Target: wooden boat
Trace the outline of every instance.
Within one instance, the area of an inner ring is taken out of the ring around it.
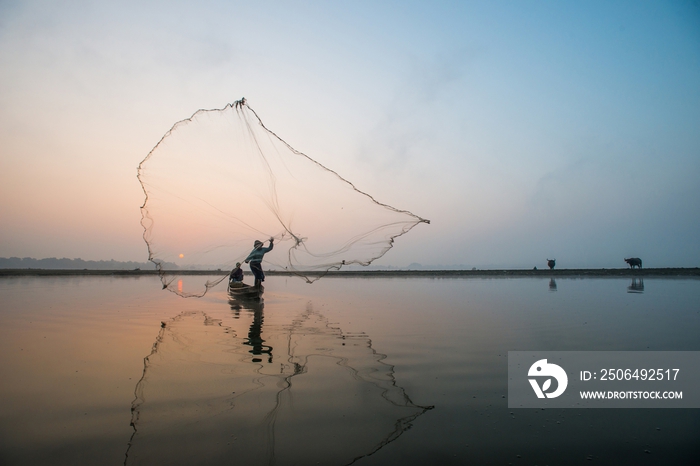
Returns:
[[[246,284],[242,282],[230,282],[229,285],[228,290],[230,297],[237,299],[249,300],[258,302],[262,301],[262,296],[264,291],[264,287],[261,284],[260,288]]]

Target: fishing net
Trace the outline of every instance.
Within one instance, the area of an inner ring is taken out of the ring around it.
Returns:
[[[138,166],[138,177],[146,196],[142,209],[142,223],[150,260],[156,264],[164,287],[183,296],[202,296],[208,289],[222,281],[236,262],[242,262],[252,250],[254,241],[274,238],[274,249],[264,256],[264,269],[286,270],[312,281],[327,271],[354,264],[367,265],[385,254],[392,246],[395,238],[406,233],[419,223],[428,221],[411,213],[379,202],[333,171],[293,148],[264,125],[256,113],[242,99],[221,109],[200,110],[172,127]],[[193,269],[223,270],[222,275],[214,279],[181,273]]]

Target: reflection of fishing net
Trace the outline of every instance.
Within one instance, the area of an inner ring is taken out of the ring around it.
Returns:
[[[351,264],[367,265],[391,249],[394,239],[425,220],[411,213],[380,203],[334,172],[294,149],[266,128],[253,110],[242,100],[218,110],[200,110],[190,118],[176,123],[139,165],[138,176],[146,195],[142,211],[142,222],[150,258],[162,273],[168,263],[175,263],[180,269],[207,268],[230,270],[232,264],[245,258],[252,248],[254,240],[276,239],[275,249],[264,257],[270,267],[291,271],[309,279],[306,272],[323,272]],[[183,295],[201,295],[223,278],[198,284],[189,276],[183,290],[174,285],[180,281],[176,274],[161,274],[163,285]]]
[[[257,308],[247,338],[237,337],[231,329],[199,312],[184,313],[165,323],[150,355],[145,359],[143,376],[137,386],[132,411],[133,434],[126,455],[125,464],[348,464],[373,453],[399,437],[415,419],[430,408],[413,404],[403,389],[396,385],[392,366],[382,362],[385,356],[375,352],[366,334],[347,334],[330,326],[324,317],[309,309],[289,324],[260,325],[262,308]],[[257,358],[249,340],[263,337],[270,360]]]

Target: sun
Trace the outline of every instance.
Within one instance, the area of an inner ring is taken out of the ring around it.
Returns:
[[[180,253],[179,256],[179,258],[184,258],[184,254],[182,253]]]

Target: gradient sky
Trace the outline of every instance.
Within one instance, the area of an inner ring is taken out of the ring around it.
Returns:
[[[640,256],[647,267],[700,266],[700,1],[339,2],[156,1],[152,2],[26,1],[0,0],[0,257],[60,257],[146,261],[147,252],[139,222],[143,193],[136,177],[136,166],[172,125],[200,108],[219,108],[244,96],[269,128],[299,150],[333,169],[379,200],[433,221],[408,233],[378,264],[405,266],[412,262],[473,267],[545,267],[546,258],[557,258],[558,267],[624,267],[623,257]]]

